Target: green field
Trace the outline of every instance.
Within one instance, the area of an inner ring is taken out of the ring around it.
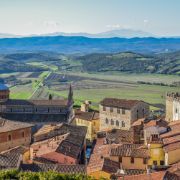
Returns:
[[[74,91],[74,95],[75,105],[79,105],[85,100],[91,100],[95,108],[97,108],[99,103],[102,99],[106,97],[110,97],[128,99],[137,99],[145,101],[151,104],[165,104],[165,94],[168,92],[178,92],[180,88],[176,87],[164,86],[156,85],[138,84],[137,81],[152,82],[161,82],[169,84],[179,80],[179,76],[172,75],[146,74],[125,74],[125,73],[109,75],[107,74],[99,74],[77,73],[66,73],[67,75],[71,75],[74,77],[83,77],[84,79],[76,81],[76,79],[73,80],[73,78],[64,84],[55,80],[56,81],[49,85],[43,85],[44,80],[53,72],[48,71],[44,71],[35,79],[32,78],[32,83],[25,85],[21,85],[15,86],[11,88],[11,98],[16,99],[43,98],[48,98],[48,94],[53,94],[55,98],[62,97],[66,98],[67,96],[69,84],[72,83]],[[24,80],[25,76],[21,73],[21,77],[17,72],[17,77]]]

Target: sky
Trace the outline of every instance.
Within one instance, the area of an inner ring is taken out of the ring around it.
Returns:
[[[151,33],[155,35],[166,36],[180,36],[180,0],[0,0],[0,33],[6,33],[22,35],[37,34],[43,34],[57,32],[64,32],[68,33],[77,32],[98,33],[116,29],[129,29],[140,30]]]

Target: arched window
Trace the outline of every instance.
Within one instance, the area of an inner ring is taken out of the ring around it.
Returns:
[[[24,139],[25,135],[24,130],[22,133],[22,136]]]
[[[114,125],[114,120],[111,119],[111,125]]]
[[[137,120],[139,117],[139,111],[137,109]]]
[[[119,122],[120,121],[116,120],[116,126],[119,126]]]
[[[11,141],[12,140],[12,136],[10,135],[8,135],[8,141]]]
[[[125,123],[126,122],[122,121],[122,127],[125,127]]]
[[[106,124],[110,123],[109,122],[107,118],[106,119]]]

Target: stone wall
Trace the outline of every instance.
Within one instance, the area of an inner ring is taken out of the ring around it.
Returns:
[[[178,93],[170,93],[172,94],[167,94],[166,99],[166,120],[170,122],[172,121],[179,120],[180,120],[180,94]]]
[[[126,109],[111,107],[104,107],[101,105],[99,106],[100,116],[100,130],[104,130],[116,128],[117,129],[121,129],[128,130],[131,128],[131,124],[136,120],[141,118],[146,117],[149,115],[149,106],[148,104],[143,102],[140,102],[131,109]]]

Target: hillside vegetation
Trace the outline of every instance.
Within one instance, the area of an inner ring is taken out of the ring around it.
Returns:
[[[169,53],[153,54],[149,55],[132,52],[110,53],[94,53],[86,55],[64,55],[59,53],[49,52],[22,52],[14,53],[0,54],[0,73],[19,72],[35,72],[51,70],[56,71],[71,72],[69,71],[78,72],[116,72],[139,73],[148,73],[169,74],[180,75],[180,51],[176,52]]]
[[[76,58],[76,59],[81,61],[82,65],[84,71],[93,72],[117,71],[133,73],[151,73],[172,74],[180,74],[180,51],[172,53],[165,53],[157,55],[152,55],[152,56],[134,53],[132,52],[128,52],[112,54],[105,54],[101,53],[97,54],[91,54],[83,56]]]

